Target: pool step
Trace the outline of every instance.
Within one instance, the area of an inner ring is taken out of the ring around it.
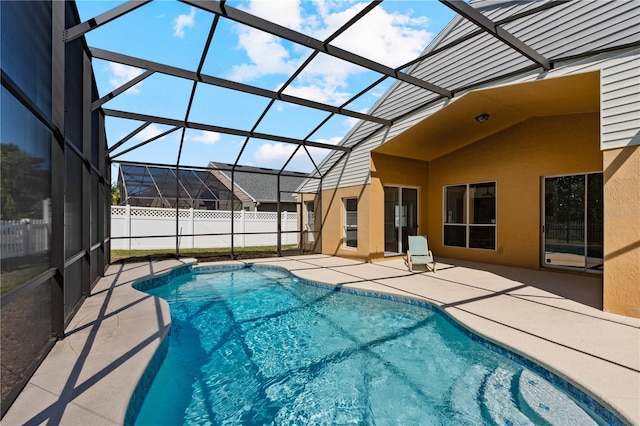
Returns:
[[[529,371],[524,370],[519,378],[519,393],[522,403],[537,416],[550,424],[559,425],[597,425],[597,423],[576,403],[567,395],[542,378]]]
[[[487,378],[491,371],[483,365],[476,365],[458,378],[449,395],[449,404],[455,415],[455,419],[452,419],[454,423],[461,424],[470,424],[477,423],[483,416],[480,401],[483,386]]]
[[[483,407],[495,424],[508,426],[531,425],[537,424],[521,411],[518,405],[518,377],[508,370],[498,367],[488,375],[484,384],[481,395]]]

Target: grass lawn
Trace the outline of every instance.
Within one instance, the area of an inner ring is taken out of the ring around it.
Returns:
[[[12,271],[3,271],[0,277],[0,294],[4,294],[20,286],[46,270],[48,268],[41,266],[34,268],[25,268]]]
[[[159,249],[155,250],[111,250],[111,262],[122,260],[134,260],[142,258],[159,258],[173,256],[175,255],[175,249]],[[231,253],[230,248],[208,248],[180,249],[180,257],[192,257],[201,260],[225,257],[230,257]],[[261,255],[266,257],[277,253],[277,246],[258,246],[254,247],[246,247],[234,248],[234,254],[238,257],[256,257]],[[282,251],[295,249],[296,245],[282,246]]]

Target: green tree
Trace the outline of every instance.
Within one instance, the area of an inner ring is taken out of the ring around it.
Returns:
[[[42,201],[50,197],[50,174],[49,165],[46,159],[34,156],[22,150],[16,144],[0,144],[0,220],[17,220],[25,218],[32,218],[36,219],[42,217]]]
[[[121,200],[120,195],[120,188],[118,184],[116,183],[112,183],[111,190],[111,199],[112,205],[119,205]]]

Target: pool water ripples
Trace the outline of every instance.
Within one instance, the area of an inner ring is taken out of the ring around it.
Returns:
[[[303,285],[287,272],[270,269],[246,268],[235,271],[186,274],[148,292],[165,299],[170,303],[172,322],[169,351],[145,399],[136,421],[137,425],[180,424],[304,425],[445,424],[468,425],[501,424],[599,424],[601,420],[593,418],[568,396],[526,368],[473,341],[436,311],[393,301],[348,294],[333,289]]]

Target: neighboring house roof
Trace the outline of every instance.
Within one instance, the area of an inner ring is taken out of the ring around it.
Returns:
[[[197,201],[213,201],[217,200],[228,201],[230,191],[230,187],[210,170],[197,170],[186,168],[179,168],[179,183],[176,187],[176,173],[174,167],[160,166],[149,166],[129,164],[120,164],[119,180],[123,185],[122,201],[127,203],[133,199],[157,200],[158,206],[173,206],[177,195],[180,200]],[[236,185],[234,192],[236,200],[245,201],[244,199],[253,200]]]
[[[393,120],[393,126],[386,127],[376,123],[361,121],[352,128],[340,144],[354,149],[348,153],[335,151],[324,159],[319,166],[323,188],[366,184],[369,179],[369,154],[370,150],[411,127],[422,119],[471,90],[502,82],[524,75],[540,75],[545,73],[541,66],[492,35],[479,29],[477,25],[458,15],[424,51],[425,58],[407,70],[408,74],[452,92],[454,99],[448,100],[441,95],[400,81],[395,83],[370,111],[372,115]],[[640,3],[634,0],[609,2],[590,0],[555,3],[551,8],[543,9],[553,2],[537,1],[517,1],[471,0],[470,5],[530,48],[550,61],[552,67],[560,67],[570,62],[618,49],[630,49],[638,46],[640,38]],[[309,179],[298,189],[302,192],[316,192],[320,184],[319,179]]]
[[[233,174],[234,186],[239,187],[254,200],[262,203],[269,202],[277,202],[277,175],[273,174],[275,170],[268,170],[263,168],[237,165]],[[289,175],[296,173],[286,172],[289,174],[280,176],[280,191],[294,193],[297,189],[307,178],[307,174],[300,173],[299,177]],[[225,185],[231,186],[231,169],[234,165],[216,162],[210,162],[209,167],[213,168],[217,174],[225,176]],[[294,201],[288,194],[283,194],[281,201],[289,200]],[[264,173],[266,170],[272,174],[259,174],[260,172]]]
[[[255,202],[257,201],[238,184],[239,183],[234,182],[234,193],[240,201],[245,202]],[[231,190],[232,183],[230,178],[226,174],[219,170],[214,169],[209,171],[228,189]]]
[[[163,166],[147,166],[127,164],[123,164],[119,174],[124,183],[123,201],[129,198],[161,199],[167,198],[169,204],[176,198],[175,168]],[[202,199],[209,200],[221,198],[226,200],[228,196],[223,195],[219,192],[231,191],[231,171],[232,165],[214,162],[209,162],[210,170],[192,170],[188,168],[180,168],[180,198],[190,200]],[[236,166],[234,174],[234,187],[233,192],[237,200],[244,202],[277,203],[277,170],[246,166]],[[283,194],[280,200],[285,202],[294,201],[294,197],[286,193],[294,193],[308,175],[301,173],[288,172],[280,177],[280,189]]]

